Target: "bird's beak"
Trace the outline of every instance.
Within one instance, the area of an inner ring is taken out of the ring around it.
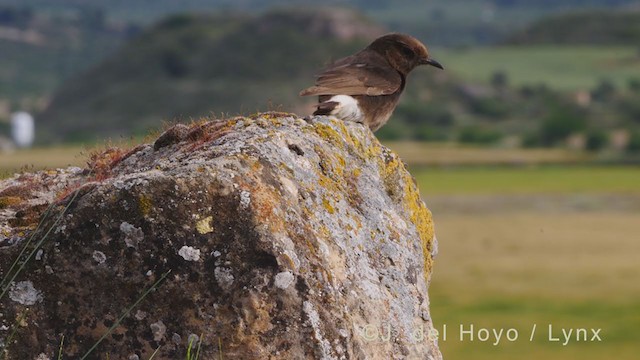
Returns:
[[[426,59],[421,60],[421,64],[430,65],[440,69],[444,70],[444,68],[439,62],[434,59],[430,58],[426,58]]]

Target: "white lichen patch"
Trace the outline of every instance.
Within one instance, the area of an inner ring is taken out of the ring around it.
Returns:
[[[42,296],[40,291],[36,289],[31,281],[22,281],[13,284],[10,289],[9,294],[10,299],[20,304],[25,305],[33,305],[41,301],[42,301]]]
[[[99,264],[103,264],[106,260],[107,258],[105,254],[102,252],[97,250],[93,252],[92,256],[94,260],[95,261]]]
[[[143,320],[147,315],[147,313],[141,310],[137,310],[134,316],[136,320]]]
[[[158,321],[149,325],[154,339],[154,341],[159,341],[163,339],[166,333],[166,327],[162,321]]]
[[[331,346],[329,341],[325,339],[323,335],[320,327],[321,321],[319,314],[310,301],[304,301],[303,306],[303,310],[307,316],[308,321],[313,330],[314,336],[319,345],[319,348],[321,352],[320,357],[322,359],[335,359],[331,354]]]
[[[136,227],[128,222],[124,222],[120,224],[119,230],[125,235],[124,241],[127,247],[137,248],[139,242],[144,238],[144,234],[141,228]]]
[[[196,223],[196,229],[199,233],[204,235],[205,234],[213,232],[212,221],[213,220],[212,216],[209,216],[201,220]]]
[[[232,285],[234,281],[234,277],[231,271],[231,269],[223,267],[216,267],[214,270],[214,275],[219,285],[224,289],[228,289]]]
[[[293,282],[295,278],[293,274],[288,271],[284,271],[286,272],[281,272],[275,275],[274,284],[277,288],[284,289],[288,288]]]
[[[66,225],[63,225],[59,226],[55,229],[54,234],[63,233],[65,233],[66,227]]]
[[[184,245],[178,252],[178,256],[179,254],[184,260],[189,261],[199,261],[200,259],[200,250],[190,246],[189,246]]]
[[[244,191],[244,190],[240,192],[240,204],[241,208],[246,209],[248,208],[251,202],[251,195],[248,191]]]

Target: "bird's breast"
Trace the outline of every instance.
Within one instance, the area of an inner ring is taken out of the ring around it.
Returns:
[[[393,94],[380,96],[357,96],[356,98],[359,104],[359,107],[363,113],[364,123],[368,125],[372,131],[376,131],[388,121],[398,103],[400,96],[400,92],[398,92]]]

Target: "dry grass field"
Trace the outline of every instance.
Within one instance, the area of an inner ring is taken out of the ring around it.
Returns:
[[[7,153],[0,153],[0,179],[9,176],[16,172],[23,171],[33,171],[48,168],[54,168],[65,167],[73,165],[77,166],[81,166],[85,164],[87,159],[88,149],[81,147],[54,147],[52,148],[37,148],[25,150],[18,150]]]
[[[448,340],[439,342],[446,359],[636,359],[640,334],[640,253],[640,213],[623,213],[608,211],[554,213],[511,212],[483,214],[435,214],[436,231],[440,246],[430,289],[432,314],[437,327],[448,326]],[[504,340],[494,346],[495,340],[486,342],[459,338],[459,325],[499,330],[516,329],[520,337],[514,342]],[[552,338],[561,338],[560,328],[600,328],[601,342],[579,341],[575,339],[566,345],[549,339],[548,325],[553,326]],[[529,339],[534,324],[538,326],[533,341]]]
[[[501,148],[471,146],[452,143],[431,143],[404,141],[402,142],[386,142],[386,146],[398,153],[405,162],[413,167],[434,166],[488,165],[534,165],[580,163],[590,159],[594,156],[582,152],[563,149],[549,149],[545,148],[537,149]]]

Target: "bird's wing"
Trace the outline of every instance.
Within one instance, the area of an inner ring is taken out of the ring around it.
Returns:
[[[358,59],[357,54],[338,61],[326,69],[317,76],[316,85],[301,91],[300,96],[317,95],[364,95],[375,96],[392,94],[400,89],[402,81],[401,75],[395,70],[383,59],[370,58],[366,59]]]

